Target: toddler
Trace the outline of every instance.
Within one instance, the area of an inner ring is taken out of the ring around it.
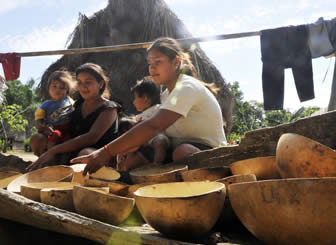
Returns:
[[[157,85],[153,81],[150,77],[145,77],[144,79],[138,82],[131,90],[133,97],[133,103],[136,109],[140,114],[136,115],[135,118],[131,118],[125,119],[121,121],[120,130],[125,131],[129,130],[133,126],[137,123],[150,118],[159,110],[160,104],[160,91]],[[117,157],[117,169],[125,171],[134,168],[139,167],[142,165],[150,163],[155,163],[162,164],[166,159],[167,152],[169,145],[169,141],[167,136],[161,133],[153,138],[146,144],[142,146],[138,149],[134,149],[126,154],[119,154]]]
[[[35,117],[36,127],[39,133],[43,134],[47,139],[47,143],[43,148],[41,143],[33,142],[29,142],[34,153],[39,156],[48,149],[52,147],[53,145],[58,144],[70,139],[70,115],[73,110],[73,101],[69,96],[73,89],[75,82],[69,71],[55,71],[50,76],[48,80],[48,92],[50,99],[43,102],[39,108],[35,111]]]
[[[159,110],[160,104],[160,91],[158,87],[150,77],[145,77],[144,79],[138,82],[137,83],[131,90],[133,97],[133,103],[137,111],[141,113],[136,116],[136,122],[149,119],[152,116]]]

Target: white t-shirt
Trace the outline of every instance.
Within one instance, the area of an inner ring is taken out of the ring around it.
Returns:
[[[140,121],[149,119],[150,118],[159,110],[160,106],[160,104],[155,104],[157,105],[154,105],[148,108],[142,112],[140,114],[136,115],[136,121]]]
[[[176,112],[182,116],[172,125],[166,129],[166,133],[168,136],[177,138],[182,141],[186,141],[200,143],[212,146],[213,147],[223,146],[226,144],[226,140],[224,132],[221,109],[214,95],[203,85],[196,79],[187,75],[181,74],[178,79],[175,87],[170,94],[167,88],[161,95],[161,100],[162,104],[160,108]]]

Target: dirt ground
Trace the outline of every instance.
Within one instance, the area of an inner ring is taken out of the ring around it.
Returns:
[[[23,150],[19,149],[15,149],[13,150],[7,151],[6,153],[2,153],[2,154],[7,155],[14,155],[19,157],[26,161],[30,161],[34,162],[39,157],[35,156],[32,152],[26,152]]]

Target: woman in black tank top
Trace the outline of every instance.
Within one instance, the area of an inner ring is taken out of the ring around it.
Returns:
[[[108,80],[100,66],[92,63],[86,63],[77,68],[76,73],[77,87],[81,97],[74,105],[75,109],[71,117],[71,122],[70,131],[72,138],[66,142],[54,146],[40,156],[38,160],[29,166],[28,166],[27,170],[31,170],[40,168],[52,162],[56,155],[67,153],[70,153],[71,157],[75,156],[88,154],[110,142],[118,136],[118,113],[121,109],[120,105],[115,102],[108,100],[109,94],[107,86]]]

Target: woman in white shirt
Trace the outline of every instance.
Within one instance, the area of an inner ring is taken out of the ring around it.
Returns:
[[[166,135],[172,138],[173,143],[172,154],[172,158],[174,161],[191,155],[201,150],[222,146],[226,144],[221,109],[214,95],[218,89],[212,84],[207,84],[191,76],[193,68],[188,55],[183,52],[178,42],[174,38],[165,38],[156,39],[151,46],[147,49],[148,54],[147,58],[149,66],[149,72],[156,84],[165,86],[166,88],[161,97],[162,103],[159,110],[151,118],[140,123],[112,142],[100,149],[88,155],[75,158],[70,162],[75,163],[87,163],[84,173],[93,173],[106,164],[115,156],[120,153],[124,153],[135,147],[140,146],[158,134],[165,131]]]

